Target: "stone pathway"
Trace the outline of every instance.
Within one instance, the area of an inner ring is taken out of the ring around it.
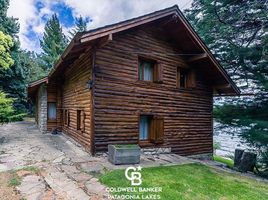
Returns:
[[[57,135],[47,134],[41,134],[38,130],[33,122],[27,121],[22,122],[12,123],[0,126],[0,171],[17,170],[30,165],[40,169],[40,173],[28,173],[23,170],[19,171],[21,178],[21,184],[16,188],[25,199],[32,200],[70,200],[107,199],[108,194],[105,187],[99,181],[97,177],[108,170],[117,169],[125,169],[128,165],[118,166],[113,165],[107,161],[107,155],[102,155],[93,157],[88,153],[84,151],[82,147],[68,137],[61,134]],[[140,166],[145,167],[150,167],[164,165],[174,165],[194,162],[193,160],[173,154],[164,154],[160,155],[142,155]]]

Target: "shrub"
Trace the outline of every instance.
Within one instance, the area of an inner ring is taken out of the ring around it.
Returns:
[[[25,115],[25,113],[15,113],[14,109],[13,108],[13,103],[15,99],[13,98],[8,98],[6,94],[4,92],[0,91],[0,124],[5,123],[7,123],[13,121],[21,121]]]

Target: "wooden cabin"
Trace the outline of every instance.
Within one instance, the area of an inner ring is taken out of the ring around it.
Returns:
[[[240,91],[197,34],[176,5],[153,13],[86,32],[76,34],[47,77],[30,84],[28,88],[28,96],[35,105],[36,115],[36,121],[43,132],[59,130],[76,140],[92,153],[107,151],[108,144],[138,144],[144,149],[162,149],[182,155],[208,154],[213,152],[213,122],[212,118],[213,100],[213,95],[238,95]]]

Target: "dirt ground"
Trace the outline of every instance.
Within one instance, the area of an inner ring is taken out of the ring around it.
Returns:
[[[15,189],[15,187],[11,186],[8,185],[9,180],[13,178],[13,177],[12,173],[8,172],[1,172],[0,175],[0,199],[3,200],[21,200],[22,197],[21,197]]]

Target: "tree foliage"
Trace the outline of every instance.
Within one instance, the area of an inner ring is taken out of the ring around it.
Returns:
[[[14,102],[13,105],[16,112],[21,112],[25,110],[26,102],[26,86],[27,82],[28,70],[27,66],[21,58],[21,54],[20,45],[17,34],[19,31],[19,25],[17,19],[7,16],[7,11],[9,4],[9,0],[0,0],[0,31],[7,35],[11,36],[14,43],[13,47],[9,49],[11,57],[14,61],[14,64],[7,69],[0,68],[0,89],[7,94],[7,98],[8,97],[14,98]]]
[[[267,143],[268,133],[267,129],[268,123],[268,33],[268,0],[254,0],[250,1],[246,0],[233,1],[229,0],[194,0],[190,9],[186,11],[187,17],[191,23],[205,42],[210,48],[212,52],[244,92],[255,94],[254,96],[236,99],[234,98],[225,99],[223,100],[230,105],[216,106],[214,110],[214,115],[216,119],[223,123],[232,126],[247,127],[241,135],[243,139],[257,149],[263,163],[268,167],[268,150]]]
[[[10,52],[10,48],[14,45],[12,39],[9,35],[5,35],[1,30],[0,33],[0,67],[4,68],[5,69],[9,68],[10,66],[14,64],[14,62],[12,58],[11,57]]]
[[[224,0],[220,1],[216,0],[194,0],[190,10],[186,11],[187,17],[221,63],[233,78],[239,83],[241,88],[244,89],[251,87],[251,91],[253,91],[252,86],[256,86],[258,90],[254,90],[254,93],[258,91],[259,99],[265,98],[268,91],[268,72],[267,68],[268,64],[268,18],[267,14],[268,10],[268,2],[265,0],[251,0],[253,1],[243,0],[238,1]]]
[[[5,93],[0,91],[0,124],[6,122],[10,121],[9,120],[9,118],[12,114],[14,112],[13,107],[13,99],[9,98],[7,98]]]
[[[42,64],[42,59],[40,55],[35,53],[36,52],[26,51],[22,51],[21,54],[21,61],[22,59],[24,63],[27,64],[28,68],[27,66],[29,72],[27,78],[27,83],[35,81],[44,77],[47,75],[47,71],[43,69]]]
[[[63,52],[67,45],[68,41],[62,30],[59,20],[56,14],[53,14],[52,16],[47,22],[45,26],[45,30],[43,38],[40,42],[41,47],[43,51],[42,56],[43,63],[44,65],[44,69],[48,71],[52,68],[54,64],[58,59]]]
[[[13,105],[14,99],[12,98],[8,98],[4,92],[0,91],[0,124],[12,121],[18,121],[22,120],[22,119],[25,115],[24,113],[20,113],[16,114],[14,108],[13,110]]]
[[[88,21],[85,17],[85,19],[81,16],[77,17],[75,19],[75,26],[70,32],[69,30],[70,37],[71,35],[70,39],[72,39],[75,35],[78,32],[82,32],[87,31],[87,27]]]

